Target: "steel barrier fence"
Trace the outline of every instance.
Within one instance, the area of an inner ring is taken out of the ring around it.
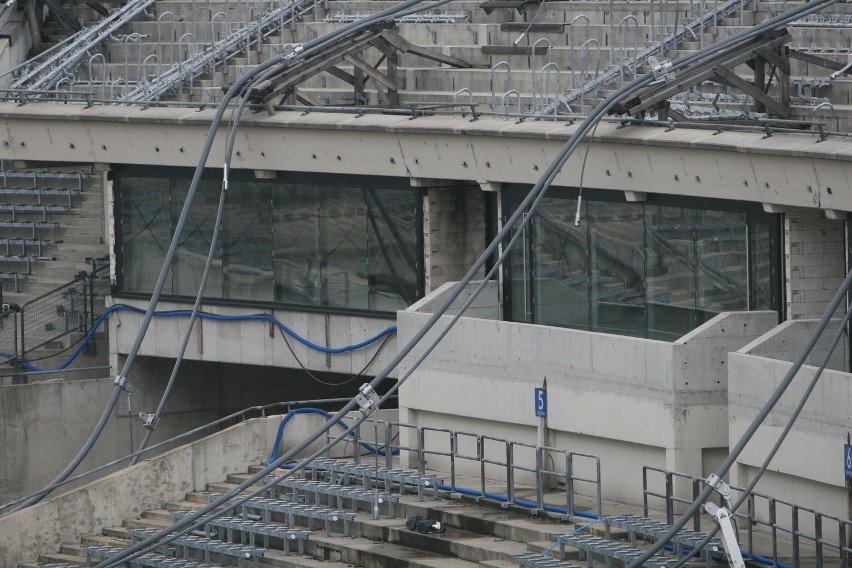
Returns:
[[[771,550],[767,552],[773,566],[780,566],[778,558],[778,541],[782,538],[790,543],[792,566],[800,566],[803,544],[812,547],[817,567],[832,565],[841,568],[849,568],[852,563],[852,546],[847,535],[852,533],[852,520],[827,514],[758,492],[752,492],[745,498],[745,512],[736,511],[733,515],[745,537],[744,548],[755,553],[755,531],[762,526],[770,536]],[[650,466],[643,466],[643,514],[647,517],[649,513],[649,498],[664,499],[667,524],[673,524],[677,504],[685,505],[694,501],[703,489],[707,481],[689,475]],[[691,498],[676,494],[675,485],[679,480],[690,484]],[[744,493],[744,488],[731,486],[731,502],[737,502]],[[693,530],[701,531],[701,513],[696,513],[692,518]],[[652,480],[652,474],[660,474]],[[725,504],[719,497],[720,506]]]
[[[6,363],[15,362],[17,358],[18,337],[17,330],[17,315],[15,311],[4,305],[0,315],[0,363]]]
[[[23,304],[20,309],[20,346],[19,355],[21,359],[38,348],[74,332],[84,332],[89,330],[97,318],[105,311],[105,298],[110,292],[109,263],[99,259],[90,259],[93,269],[89,274],[84,273],[73,280]]]
[[[596,455],[513,441],[472,433],[379,420],[368,420],[353,430],[350,439],[357,449],[360,443],[375,444],[383,456],[381,467],[394,468],[394,456],[399,456],[399,464],[407,463],[421,475],[425,474],[429,459],[444,460],[440,468],[449,473],[445,489],[451,491],[475,491],[484,497],[498,497],[509,504],[518,503],[528,506],[535,512],[548,510],[574,516],[578,511],[577,502],[580,497],[593,500],[593,510],[584,512],[602,515],[601,477],[600,458]],[[462,488],[458,485],[460,473],[478,477],[476,488]],[[407,446],[400,441],[400,432],[409,431]],[[354,461],[362,463],[361,451],[354,451]],[[330,441],[337,433],[326,433],[326,440]],[[555,493],[562,491],[564,486],[564,495],[554,498]],[[347,417],[343,422],[351,422],[355,419]]]

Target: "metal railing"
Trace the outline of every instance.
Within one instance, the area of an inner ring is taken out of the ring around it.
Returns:
[[[769,534],[771,551],[765,551],[774,566],[779,566],[779,539],[790,543],[782,548],[791,550],[792,566],[801,566],[803,547],[811,547],[817,568],[828,565],[849,568],[852,563],[852,545],[846,535],[852,534],[852,520],[827,514],[761,493],[751,492],[745,500],[745,511],[739,510],[733,513],[741,532],[740,539],[744,538],[743,547],[755,555],[756,533]],[[643,515],[649,517],[649,498],[663,499],[667,524],[673,524],[678,503],[685,506],[695,500],[704,488],[705,480],[684,474],[650,466],[643,466]],[[737,502],[744,492],[744,488],[732,486],[731,502]],[[701,531],[702,514],[696,513],[692,518],[693,530]],[[689,484],[691,497],[684,497],[686,491],[676,491],[675,484]]]
[[[448,484],[441,489],[456,492],[468,492],[475,489],[481,497],[495,498],[508,504],[519,504],[529,507],[535,512],[548,510],[574,516],[580,512],[602,515],[601,475],[600,458],[596,455],[514,441],[478,434],[390,421],[371,421],[355,429],[353,435],[355,447],[365,440],[376,444],[383,455],[383,467],[394,468],[394,455],[399,455],[401,464],[407,459],[413,464],[409,466],[423,476],[430,458],[442,464],[436,468],[449,473]],[[478,477],[478,488],[463,488],[458,484],[460,474]],[[578,510],[577,501],[590,499],[593,503],[593,511]],[[400,432],[409,431],[408,446],[399,441]],[[361,464],[362,456],[356,450],[354,460]],[[374,431],[376,440],[367,434]],[[327,440],[334,436],[327,433]]]
[[[74,332],[84,332],[89,330],[97,319],[105,310],[105,298],[110,292],[109,261],[104,259],[90,259],[92,269],[88,274],[84,273],[73,280],[23,304],[20,308],[20,348],[17,354],[23,360],[26,355],[43,346]]]
[[[7,305],[4,304],[0,317],[0,363],[4,363],[17,361],[18,334],[17,331],[17,313]]]

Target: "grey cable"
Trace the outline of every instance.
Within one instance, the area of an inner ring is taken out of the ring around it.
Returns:
[[[817,384],[820,377],[827,366],[832,355],[844,334],[846,326],[852,318],[852,308],[848,308],[821,364],[815,372],[800,400],[764,461],[742,493],[739,499],[733,504],[731,514],[735,513],[753,491],[760,479],[768,468],[804,407]],[[719,531],[719,526],[715,525],[708,535],[687,554],[670,568],[679,568],[700,552]]]
[[[538,204],[555,176],[596,121],[616,104],[634,90],[655,80],[653,74],[649,73],[634,80],[607,96],[585,120],[575,132],[533,188],[494,239],[438,309],[369,384],[375,389],[423,338],[461,293],[522,215],[532,203]],[[143,549],[154,549],[151,545],[175,531],[181,530],[193,523],[275,469],[279,465],[290,460],[325,433],[339,420],[356,406],[353,399],[313,433],[264,469],[198,511],[184,518],[154,535],[130,547],[118,555],[103,563],[99,564],[98,568],[113,566],[132,555],[140,554]],[[707,54],[716,52],[798,17],[803,13],[818,10],[838,0],[815,0],[809,3],[778,17],[770,19],[751,29],[707,48],[703,51],[680,59],[671,68],[675,70]],[[531,206],[521,225],[523,229],[528,224],[534,210]],[[394,393],[404,381],[398,379],[385,396]],[[297,470],[292,470],[280,478],[285,478]],[[226,101],[233,96],[232,88]],[[363,423],[363,416],[355,424]],[[416,365],[411,367],[412,372]]]
[[[137,454],[145,448],[155,429],[173,388],[185,354],[200,308],[203,296],[212,266],[218,242],[226,197],[226,189],[224,181],[220,196],[211,243],[191,315],[187,323],[181,344],[170,376],[160,401],[152,417],[150,426],[146,426],[146,431],[138,448]],[[133,458],[129,465],[135,465],[140,458],[141,454]]]
[[[216,218],[209,251],[191,315],[186,327],[182,342],[177,355],[173,369],[157,408],[151,420],[153,427],[148,427],[138,448],[137,455],[131,461],[129,465],[135,465],[141,457],[141,452],[147,445],[156,427],[173,388],[186,351],[202,300],[215,254],[216,246],[218,242],[228,186],[228,178],[235,138],[240,118],[248,100],[248,95],[251,91],[250,87],[244,95],[238,108],[232,112],[232,120],[226,140],[226,158],[223,171],[223,178]]]
[[[98,422],[89,437],[71,463],[35,497],[18,506],[15,510],[19,510],[37,503],[51,492],[57,484],[68,478],[88,454],[104,429],[127,379],[127,376],[133,365],[162,293],[167,275],[175,255],[178,241],[186,223],[216,132],[226,109],[232,98],[251,80],[260,73],[296,57],[303,57],[306,53],[320,50],[328,43],[346,35],[363,29],[422,2],[422,0],[407,0],[398,5],[381,11],[369,17],[346,25],[333,32],[300,45],[300,50],[274,57],[257,66],[239,78],[224,96],[211,123],[196,171],[194,175],[170,245],[165,257],[163,266],[156,282],[149,305],[123,367],[116,379],[116,386]],[[446,3],[451,0],[437,0],[422,9],[429,9]]]

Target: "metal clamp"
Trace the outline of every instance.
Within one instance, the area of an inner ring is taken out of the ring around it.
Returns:
[[[126,376],[122,375],[117,375],[114,379],[114,384],[118,386],[123,390],[129,393],[131,388],[127,382],[128,380]]]
[[[150,430],[156,429],[160,419],[156,414],[152,414],[141,412],[138,415],[144,427]]]
[[[713,473],[708,476],[706,481],[707,485],[711,487],[718,493],[727,501],[729,501],[731,494],[731,490],[730,486],[714,473]]]
[[[365,417],[369,417],[378,410],[379,406],[378,405],[380,398],[371,385],[366,383],[360,387],[359,392],[355,398],[360,407],[360,411],[364,414]]]

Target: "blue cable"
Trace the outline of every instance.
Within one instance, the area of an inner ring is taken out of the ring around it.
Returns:
[[[297,414],[309,413],[320,414],[327,417],[333,414],[324,410],[310,407],[290,410],[282,419],[278,429],[272,452],[265,465],[269,465],[278,458],[284,428],[291,418]],[[500,502],[509,502],[508,497],[500,494],[459,487],[454,487],[444,484],[439,484],[438,489],[476,497],[484,497]],[[545,554],[558,544],[563,537],[570,535],[608,519],[624,518],[628,515],[607,516],[603,517],[593,513],[582,511],[574,511],[573,516],[593,519],[593,522],[581,526],[566,535],[557,539],[544,553]],[[789,565],[746,551],[741,551],[742,556],[779,568],[793,568]],[[538,508],[537,503],[524,499],[514,498],[513,504],[531,508]],[[568,515],[568,510],[563,507],[545,504],[543,510]],[[370,452],[376,452],[376,448],[365,442],[359,443]],[[295,467],[289,464],[282,464],[281,468],[288,469]],[[346,424],[338,419],[337,424],[346,429]],[[379,455],[387,455],[384,451],[378,450]],[[666,545],[667,550],[673,550],[672,545]],[[391,451],[395,455],[399,453],[399,449]]]
[[[267,466],[274,462],[278,457],[284,428],[291,418],[298,414],[319,414],[327,417],[334,414],[321,409],[310,407],[304,407],[291,410],[283,417],[279,426],[276,437],[270,457],[266,464]],[[383,456],[387,455],[385,451],[379,450],[368,443],[361,441],[358,443],[370,452]],[[348,425],[337,419],[337,424],[347,430]],[[399,454],[399,449],[391,451],[393,455]]]
[[[325,347],[312,342],[302,337],[269,314],[256,314],[228,316],[199,312],[198,317],[205,319],[217,321],[261,321],[271,323],[291,337],[309,348],[325,353],[337,354],[355,350],[365,347],[398,330],[396,326],[389,327],[372,337],[358,343],[341,347]],[[59,366],[52,370],[62,370],[72,363],[85,347],[108,315],[116,311],[129,311],[141,314],[146,313],[142,309],[122,304],[116,304],[106,309],[102,315],[97,319],[82,341],[67,360]],[[171,310],[167,311],[154,311],[155,317],[187,317],[191,315],[191,310]],[[42,371],[46,370],[21,360],[20,365],[25,368],[32,371]],[[10,354],[0,354],[2,356],[15,357]]]

